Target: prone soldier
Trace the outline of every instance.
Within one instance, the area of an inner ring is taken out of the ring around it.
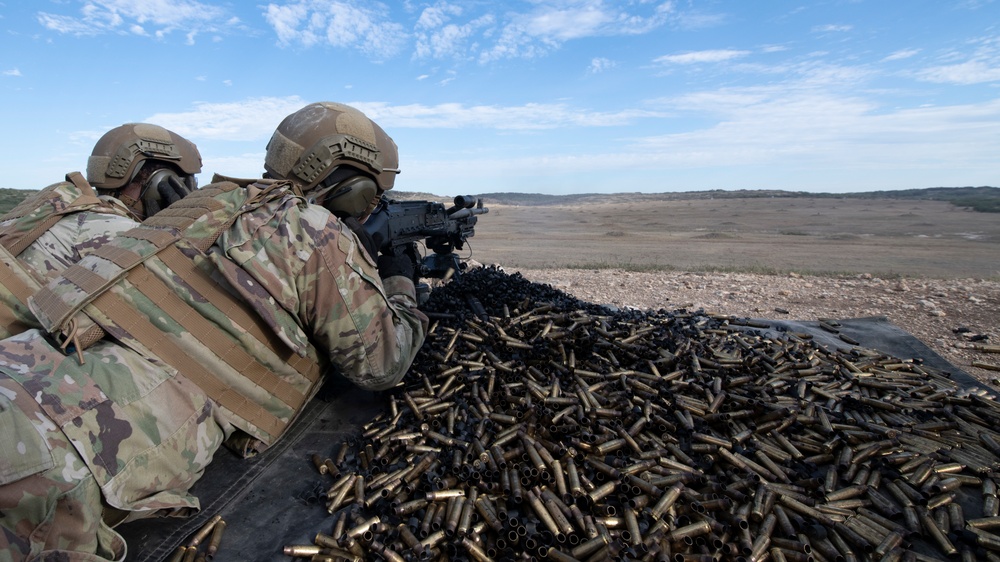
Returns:
[[[380,390],[396,385],[409,367],[425,336],[428,318],[417,310],[412,252],[375,259],[349,225],[373,209],[381,193],[392,188],[398,169],[397,147],[383,129],[355,108],[327,102],[311,104],[283,119],[267,146],[264,180],[220,181],[200,189],[90,253],[39,290],[28,303],[45,330],[30,330],[0,342],[0,415],[7,434],[0,444],[0,544],[15,561],[59,553],[75,560],[121,560],[127,547],[112,527],[121,521],[198,509],[198,500],[187,493],[223,443],[247,456],[274,444],[316,391],[324,375],[335,372],[365,389]]]

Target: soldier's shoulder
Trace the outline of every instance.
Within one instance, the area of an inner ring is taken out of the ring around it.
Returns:
[[[258,178],[245,178],[223,175],[218,173],[214,173],[211,179],[210,185],[222,183],[233,183],[242,187],[246,187],[261,180]]]

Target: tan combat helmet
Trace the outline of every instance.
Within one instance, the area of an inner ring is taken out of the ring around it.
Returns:
[[[269,177],[293,181],[310,201],[319,202],[336,214],[363,218],[373,209],[383,191],[391,189],[399,172],[397,146],[381,127],[355,108],[338,103],[319,102],[310,104],[286,117],[278,126],[266,147],[265,168]]]
[[[89,183],[98,189],[117,190],[123,188],[134,178],[146,161],[161,161],[171,163],[182,173],[188,176],[192,176],[200,172],[202,167],[201,156],[196,146],[186,139],[160,126],[142,123],[128,123],[111,130],[101,137],[95,146],[88,162],[86,177]]]

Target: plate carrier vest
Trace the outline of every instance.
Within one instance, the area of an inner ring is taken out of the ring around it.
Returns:
[[[192,381],[220,406],[234,425],[265,445],[273,444],[318,388],[321,370],[316,349],[308,343],[296,350],[258,313],[224,286],[227,282],[212,275],[217,269],[208,256],[209,247],[242,215],[265,203],[291,194],[288,182],[259,182],[244,188],[232,182],[219,182],[199,189],[90,254],[113,264],[101,271],[114,271],[109,276],[93,272],[84,262],[74,265],[32,297],[29,305],[45,329],[54,335],[68,353],[80,351],[109,334],[119,342],[148,358],[156,358]],[[160,272],[167,268],[180,283],[166,283],[147,266],[157,259]],[[285,315],[284,325],[298,325],[277,304],[268,315]],[[182,333],[178,334],[161,328],[156,322],[168,322]],[[198,358],[213,355],[212,369],[207,368]],[[145,302],[141,311],[134,303]]]

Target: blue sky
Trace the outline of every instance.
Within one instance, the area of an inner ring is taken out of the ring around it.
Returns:
[[[170,128],[195,142],[204,156],[203,185],[215,172],[244,177],[260,176],[266,142],[282,117],[310,102],[327,100],[353,104],[375,120],[399,143],[402,172],[396,188],[446,195],[508,191],[545,193],[654,192],[717,189],[777,189],[829,192],[1000,184],[1000,0],[838,0],[810,2],[725,0],[575,0],[402,2],[291,0],[257,2],[205,0],[69,0],[0,2],[0,125],[7,135],[0,156],[3,188],[36,189],[61,179],[65,172],[84,169],[93,144],[106,131],[125,122],[146,121]]]

